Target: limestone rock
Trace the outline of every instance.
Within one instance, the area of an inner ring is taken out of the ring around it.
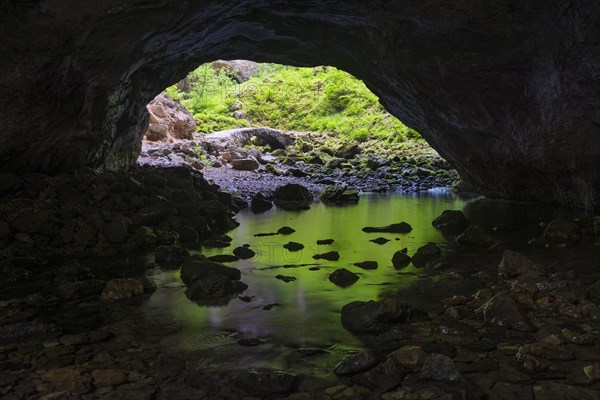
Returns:
[[[501,278],[514,278],[522,275],[530,271],[535,271],[543,273],[543,268],[521,254],[511,250],[507,250],[503,253],[503,257],[498,267],[498,276]]]
[[[414,265],[418,266],[425,265],[428,261],[433,260],[440,257],[441,253],[440,247],[433,243],[428,243],[418,249],[416,253],[413,255],[411,259]]]
[[[432,354],[426,358],[420,374],[420,378],[440,380],[453,381],[460,379],[460,373],[454,363],[453,360],[446,356],[441,354]]]
[[[234,169],[238,170],[249,171],[256,170],[259,166],[259,164],[257,160],[253,158],[245,158],[241,159],[237,159],[231,160],[231,164]]]
[[[145,136],[148,141],[165,141],[170,138],[179,139],[191,139],[193,134],[196,130],[197,125],[193,117],[182,105],[165,94],[159,94],[148,104],[147,109],[150,115],[150,124]]]
[[[324,202],[337,203],[354,203],[359,201],[358,191],[354,187],[350,186],[345,186],[327,185],[319,194],[319,199]]]
[[[458,210],[446,210],[438,217],[431,224],[436,228],[445,233],[454,234],[459,234],[463,232],[470,224],[470,223],[462,211]]]

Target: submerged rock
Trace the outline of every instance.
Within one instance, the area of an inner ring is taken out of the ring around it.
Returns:
[[[187,297],[195,301],[199,301],[218,302],[227,299],[244,291],[248,286],[244,283],[238,280],[231,280],[228,276],[220,274],[211,275],[195,281],[188,285],[186,292]]]
[[[325,260],[331,261],[335,261],[339,260],[340,256],[338,252],[336,251],[332,251],[324,253],[313,255],[313,259],[318,260],[322,259]]]
[[[288,250],[288,251],[293,252],[299,251],[305,248],[303,244],[291,241],[286,244],[282,246]]]
[[[399,269],[405,267],[409,265],[411,261],[411,257],[406,254],[406,253],[402,251],[398,251],[396,252],[395,252],[391,260],[394,267],[394,268]]]
[[[367,270],[373,270],[378,268],[378,263],[375,261],[366,261],[362,262],[354,263],[354,265],[360,268]]]
[[[350,286],[360,279],[358,275],[344,268],[340,268],[335,271],[329,275],[329,281],[330,281],[338,286],[342,287],[346,287]]]
[[[355,203],[359,201],[358,190],[351,186],[343,186],[329,185],[324,188],[319,194],[319,199],[324,202],[337,203]]]
[[[226,241],[217,239],[209,239],[211,240],[206,240],[200,243],[203,247],[212,248],[223,248],[231,246],[231,245],[230,241]]]
[[[376,365],[381,361],[381,357],[371,350],[364,350],[347,358],[340,362],[334,369],[334,373],[339,376],[347,376],[362,372]]]
[[[297,278],[291,276],[287,276],[279,274],[280,275],[276,275],[275,278],[284,282],[288,283],[297,280]]]
[[[413,307],[408,303],[393,299],[388,299],[381,301],[370,301],[366,302],[360,301],[355,301],[344,306],[341,311],[341,317],[342,325],[347,329],[353,332],[364,333],[380,333],[389,329],[393,323],[408,322],[426,317],[425,313]]]
[[[182,267],[180,276],[183,282],[187,285],[212,275],[223,275],[232,280],[237,280],[241,279],[241,274],[240,270],[215,262],[206,260],[203,256],[194,255],[186,259]]]
[[[469,221],[461,210],[446,210],[438,217],[432,222],[432,225],[444,233],[453,234],[459,234],[463,232],[470,225]]]
[[[361,230],[368,233],[407,233],[412,231],[412,227],[407,223],[405,222],[401,222],[381,227],[365,227]]]
[[[239,260],[239,257],[238,257],[234,255],[224,254],[218,254],[220,255],[215,255],[208,257],[208,260],[217,262],[222,263],[234,262]]]
[[[325,239],[321,240],[317,240],[317,245],[330,245],[334,243],[334,239]]]
[[[381,245],[388,243],[390,240],[386,238],[380,237],[375,239],[370,240],[370,242],[372,242],[376,244]]]

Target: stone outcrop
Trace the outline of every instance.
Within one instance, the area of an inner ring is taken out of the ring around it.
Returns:
[[[148,104],[147,109],[150,115],[148,129],[144,137],[148,141],[172,141],[176,139],[191,139],[196,130],[197,126],[193,116],[179,103],[168,96],[161,93]]]
[[[81,166],[119,168],[135,163],[148,122],[146,104],[167,86],[176,83],[198,64],[220,58],[278,62],[299,65],[335,65],[361,78],[379,96],[385,107],[409,126],[422,133],[429,143],[458,169],[468,186],[490,196],[551,202],[588,207],[598,205],[600,194],[600,118],[599,111],[600,9],[594,1],[581,0],[570,3],[556,0],[510,1],[465,1],[450,4],[441,0],[367,3],[360,1],[278,1],[166,2],[149,1],[142,4],[128,0],[119,3],[5,2],[0,7],[1,56],[0,77],[0,166],[3,170],[49,172],[72,171]]]

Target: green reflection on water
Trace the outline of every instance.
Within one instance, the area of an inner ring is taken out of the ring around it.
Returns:
[[[362,196],[358,205],[342,206],[328,206],[321,203],[313,203],[310,210],[298,212],[275,209],[257,215],[245,209],[236,216],[241,225],[228,234],[233,237],[233,246],[226,249],[203,249],[206,256],[231,252],[235,246],[247,243],[258,253],[253,259],[228,264],[242,270],[242,280],[250,287],[242,294],[256,297],[250,304],[234,298],[227,306],[215,307],[199,306],[186,298],[177,274],[163,274],[159,277],[167,287],[163,287],[151,298],[148,306],[157,318],[172,319],[198,334],[210,336],[211,332],[238,332],[247,337],[259,337],[277,345],[297,347],[316,346],[325,347],[339,343],[357,344],[356,339],[341,327],[339,312],[342,306],[352,301],[378,299],[384,294],[409,286],[420,280],[432,278],[419,275],[419,269],[411,265],[399,271],[392,268],[391,259],[394,252],[406,247],[410,255],[420,246],[428,242],[443,242],[443,236],[431,226],[431,221],[447,209],[462,209],[464,203],[447,192],[406,195],[396,194],[372,194]],[[328,275],[341,266],[360,275],[360,280],[350,287],[342,289],[329,282]],[[407,234],[368,234],[361,231],[364,226],[380,226],[405,221],[412,225],[413,231]],[[313,260],[312,255],[333,250],[340,252],[340,261]],[[258,233],[275,232],[283,226],[290,226],[297,231],[285,236],[254,237]],[[378,270],[362,270],[353,263],[367,260],[378,261]],[[306,246],[301,252],[290,252],[281,247],[289,241],[300,242]],[[286,283],[275,278],[278,274],[296,277],[296,281]],[[392,240],[383,246],[369,241],[380,236]],[[316,246],[317,239],[335,239],[332,245]],[[310,264],[306,266],[286,268],[280,266],[291,264]],[[263,310],[263,305],[277,303],[271,310]],[[315,265],[322,269],[315,271],[308,270]]]

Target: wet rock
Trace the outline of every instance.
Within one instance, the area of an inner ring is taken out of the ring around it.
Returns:
[[[313,259],[318,260],[322,260],[320,259],[331,261],[335,261],[339,260],[340,256],[338,252],[336,251],[332,251],[324,253],[313,255]]]
[[[250,207],[252,211],[257,213],[264,212],[272,208],[274,206],[273,205],[270,200],[267,199],[263,194],[259,193],[256,194],[256,195],[252,197]]]
[[[285,205],[289,203],[295,203],[310,204],[313,200],[313,196],[311,192],[303,186],[298,184],[287,184],[277,188],[273,193],[274,201],[276,205]]]
[[[182,267],[180,276],[183,282],[188,285],[198,280],[214,275],[223,275],[231,280],[237,280],[241,279],[241,273],[238,269],[226,266],[216,262],[206,260],[203,256],[194,255],[186,259]]]
[[[305,248],[303,244],[291,241],[286,244],[282,246],[288,250],[288,251],[293,252],[299,251]]]
[[[256,170],[259,166],[259,164],[257,160],[253,158],[245,158],[243,159],[232,159],[231,162],[233,169],[245,171],[249,171]]]
[[[350,286],[360,279],[358,275],[344,268],[340,268],[342,269],[338,269],[329,275],[329,281],[340,287],[346,287]]]
[[[389,358],[380,364],[365,372],[355,375],[351,378],[352,382],[378,392],[386,392],[400,385],[403,379],[408,375],[409,371],[407,368],[399,364],[393,359]]]
[[[475,311],[482,316],[485,321],[502,328],[506,328],[520,331],[531,332],[537,330],[525,313],[510,295],[506,293],[499,293]]]
[[[241,338],[236,341],[239,345],[246,347],[255,347],[260,345],[264,343],[264,342],[257,338]]]
[[[11,342],[29,337],[33,337],[53,335],[57,335],[62,331],[59,327],[53,324],[46,324],[37,320],[22,322],[0,326],[0,342]]]
[[[327,185],[319,194],[319,199],[324,202],[337,203],[355,203],[359,201],[359,192],[354,187],[350,186],[345,186]]]
[[[511,250],[506,250],[498,267],[498,276],[501,278],[514,278],[525,274],[530,271],[534,271],[542,273],[545,271],[542,266],[536,264],[528,258],[521,254]]]
[[[218,254],[220,255],[215,255],[208,257],[208,260],[217,262],[222,263],[224,263],[235,262],[239,260],[239,257],[235,256],[236,255],[222,254]]]
[[[387,356],[394,359],[398,364],[403,365],[409,368],[414,369],[422,366],[427,355],[420,346],[404,346],[396,350]]]
[[[68,367],[52,369],[42,373],[41,376],[44,381],[48,382],[52,385],[59,391],[64,391],[73,394],[84,394],[92,390],[92,377],[88,372],[77,366],[70,366]]]
[[[174,231],[169,231],[155,230],[154,232],[156,236],[159,245],[176,246],[180,246],[180,238],[178,233]]]
[[[293,228],[286,226],[279,228],[277,232],[278,233],[284,235],[288,235],[293,233],[296,232]]]
[[[325,239],[321,240],[317,240],[317,245],[330,245],[334,243],[334,239]]]
[[[282,395],[290,393],[297,387],[298,383],[296,376],[287,373],[276,371],[267,371],[247,370],[232,377],[231,382],[243,390],[245,394],[256,396]]]
[[[580,226],[576,222],[562,219],[557,219],[550,222],[543,233],[543,237],[551,244],[562,244],[570,242],[577,242],[581,240],[582,231]]]
[[[372,242],[376,244],[381,245],[385,244],[390,241],[389,239],[381,237],[378,238],[370,240],[370,242]]]
[[[362,228],[362,232],[373,233],[407,233],[412,231],[412,227],[408,223],[404,222],[402,222],[380,227],[366,227]]]
[[[233,254],[239,258],[244,260],[247,259],[253,258],[256,254],[254,251],[246,247],[240,246],[242,247],[238,247],[233,250]]]
[[[381,361],[381,357],[371,350],[364,350],[347,358],[339,363],[334,369],[334,373],[339,376],[344,376],[353,375],[371,368],[376,365]]]
[[[275,278],[284,282],[288,283],[297,280],[297,278],[290,276],[286,276],[278,274],[278,275],[275,276]]]
[[[459,234],[465,231],[470,224],[470,223],[462,211],[458,210],[446,210],[438,217],[432,222],[432,225],[444,233],[453,234]]]
[[[186,249],[176,246],[161,245],[156,247],[155,252],[155,261],[159,266],[172,267],[178,268],[185,260],[189,256],[189,252]]]
[[[58,297],[67,300],[81,299],[87,297],[95,297],[100,295],[103,291],[106,285],[106,282],[101,280],[83,280],[85,281],[70,282],[66,282],[59,285],[54,288],[54,292]]]
[[[455,238],[455,242],[461,245],[468,246],[472,246],[487,247],[495,245],[498,241],[486,232],[481,226],[477,225],[469,225],[469,227],[462,233]]]
[[[564,361],[573,360],[576,356],[566,347],[544,342],[538,342],[526,344],[520,347],[516,355],[517,360],[521,360],[523,356],[527,355],[527,354],[542,358],[549,360],[559,360]]]
[[[206,240],[201,242],[201,245],[208,248],[223,248],[231,246],[231,244],[229,241],[225,241],[217,239],[209,239],[211,240]]]
[[[455,381],[460,379],[461,375],[453,361],[453,360],[446,356],[441,354],[431,354],[426,358],[420,373],[420,377],[426,379],[430,379],[450,381]]]
[[[367,270],[373,270],[378,268],[378,263],[375,261],[366,261],[362,262],[354,263],[354,265],[360,268]]]
[[[342,325],[347,329],[353,332],[366,333],[378,333],[383,332],[389,329],[393,323],[398,323],[407,322],[424,318],[426,314],[406,303],[398,300],[388,299],[381,301],[367,301],[369,302],[358,301],[350,303],[342,307],[341,314]]]
[[[125,219],[117,219],[107,223],[103,225],[102,230],[104,236],[107,241],[114,244],[121,244],[125,242],[128,236],[128,228],[131,222]]]
[[[435,243],[429,243],[424,246],[420,247],[411,259],[414,265],[419,266],[425,265],[429,261],[439,258],[441,254],[441,249]]]
[[[128,375],[121,370],[117,369],[97,369],[90,371],[93,378],[93,383],[96,388],[100,388],[110,386],[114,386],[119,385],[123,383],[128,380]]]
[[[215,275],[211,275],[195,281],[187,286],[186,295],[192,300],[202,302],[218,302],[229,299],[229,298],[242,292],[248,288],[248,286],[239,280],[231,280],[228,276],[220,274]]]
[[[402,251],[398,251],[394,253],[394,254],[391,261],[394,268],[399,269],[405,267],[409,265],[411,261],[411,257]]]
[[[144,294],[144,286],[141,281],[133,279],[115,279],[107,282],[105,287],[100,296],[100,300],[103,302],[109,302],[120,301]]]

